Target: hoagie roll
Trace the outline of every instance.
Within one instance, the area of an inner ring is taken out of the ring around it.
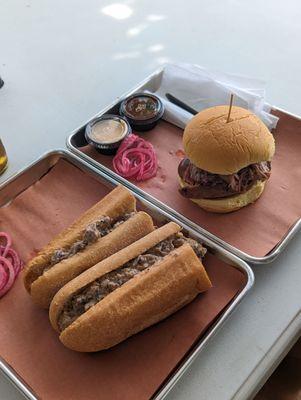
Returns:
[[[182,235],[180,226],[172,222],[154,231],[92,267],[68,283],[56,294],[51,303],[49,313],[51,323],[54,329],[58,331],[61,342],[70,349],[82,352],[92,352],[107,349],[119,343],[134,334],[150,326],[167,317],[191,301],[200,293],[211,288],[211,283],[201,261],[206,250],[197,242]]]
[[[58,235],[47,245],[27,265],[23,273],[24,284],[35,303],[47,309],[55,293],[68,282],[90,267],[144,236],[154,229],[151,217],[144,212],[136,212],[136,199],[125,187],[118,186],[76,220],[73,224]]]

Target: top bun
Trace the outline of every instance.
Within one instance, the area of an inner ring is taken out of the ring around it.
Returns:
[[[275,151],[275,144],[273,136],[261,120],[249,110],[239,107],[233,106],[231,112],[230,121],[226,124],[229,106],[216,106],[202,111],[195,115],[187,125],[184,132],[183,141],[185,153],[194,165],[211,173],[228,175],[235,173],[248,165],[271,160]]]

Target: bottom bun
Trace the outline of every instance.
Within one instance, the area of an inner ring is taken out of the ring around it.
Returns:
[[[261,195],[263,191],[265,186],[265,182],[257,181],[247,192],[234,196],[226,198],[216,199],[189,199],[194,202],[200,207],[206,211],[210,212],[221,213],[227,213],[235,211],[250,204],[255,202]],[[182,188],[185,184],[180,177],[180,184]]]

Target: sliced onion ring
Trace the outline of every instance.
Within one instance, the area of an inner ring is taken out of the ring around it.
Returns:
[[[0,264],[1,262],[0,268],[4,269],[5,267],[8,274],[8,278],[6,282],[0,291],[0,297],[1,297],[9,291],[13,284],[15,280],[15,272],[13,267],[10,261],[9,261],[5,258],[2,256],[0,256]]]
[[[10,247],[11,247],[12,241],[10,235],[5,232],[0,232],[0,238],[3,237],[4,237],[6,241],[6,245],[2,247],[4,248],[3,253],[1,250],[1,255],[4,257],[6,257],[7,252]]]
[[[0,290],[2,290],[2,288],[6,285],[8,278],[8,274],[2,265],[0,265]]]
[[[18,254],[17,253],[14,249],[10,248],[9,248],[7,252],[6,258],[10,261],[14,268],[16,277],[22,268],[22,264]],[[3,250],[4,246],[0,246],[0,254]]]
[[[4,237],[6,242],[4,245],[0,245],[0,298],[6,294],[11,288],[14,282],[17,277],[23,266],[18,254],[15,250],[11,248],[12,241],[10,235],[4,232],[0,232],[0,238]]]

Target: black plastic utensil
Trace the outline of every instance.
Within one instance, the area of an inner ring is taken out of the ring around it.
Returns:
[[[194,109],[182,101],[171,94],[170,93],[166,93],[165,95],[168,100],[172,103],[176,105],[186,111],[194,115],[195,115],[199,112],[198,111]]]

